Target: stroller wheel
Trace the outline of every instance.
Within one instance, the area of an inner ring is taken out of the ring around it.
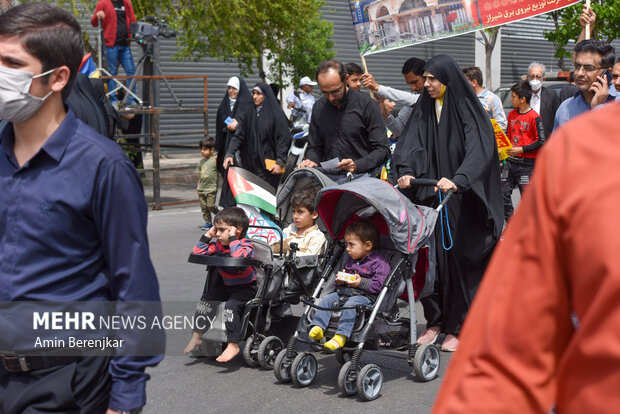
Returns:
[[[379,397],[383,381],[383,377],[381,369],[376,364],[368,364],[361,369],[358,375],[356,383],[358,392],[366,401],[371,401]]]
[[[351,365],[351,361],[347,361],[341,368],[339,372],[338,379],[338,385],[341,393],[346,396],[354,396],[357,392],[357,381],[356,377],[352,373]]]
[[[305,387],[310,385],[316,377],[318,365],[315,356],[309,353],[302,353],[297,355],[293,361],[291,367],[291,374],[293,383],[301,387]]]
[[[291,360],[286,357],[287,351],[286,349],[282,349],[277,355],[275,359],[274,366],[274,374],[277,380],[281,383],[288,383],[292,381],[291,370]],[[294,353],[293,358],[297,357],[297,352],[292,352]]]
[[[418,379],[425,382],[433,380],[438,376],[440,365],[440,353],[436,346],[432,344],[424,344],[419,346],[414,355],[413,368],[415,374]]]
[[[258,356],[258,343],[255,347],[254,340],[254,335],[252,335],[247,338],[246,343],[243,350],[243,358],[247,365],[251,367],[256,367],[259,365]],[[256,339],[261,342],[264,337],[263,335],[258,335]]]
[[[284,346],[281,340],[276,336],[270,336],[261,341],[257,355],[258,361],[261,367],[267,369],[272,369],[274,365],[275,360],[277,356]]]
[[[335,357],[337,361],[340,365],[344,365],[346,362],[351,360],[351,353],[343,350],[342,348],[338,348],[335,352]]]

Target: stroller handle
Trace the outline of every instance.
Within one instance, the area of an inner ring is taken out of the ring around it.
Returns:
[[[419,178],[412,178],[410,181],[410,185],[413,186],[436,186],[438,182],[439,181],[435,179]]]
[[[342,177],[346,177],[344,182],[349,182],[353,180],[356,176],[354,174],[336,167],[337,168],[324,168],[319,166],[314,167],[314,169],[322,173],[331,178],[334,178],[335,176]],[[338,181],[338,179],[335,180]]]
[[[434,179],[420,178],[413,178],[409,181],[411,186],[430,186],[434,187],[438,184],[439,180]],[[439,211],[445,206],[448,201],[453,195],[453,190],[449,190],[446,194],[445,198],[442,201],[436,210]]]
[[[312,168],[324,174],[328,175],[343,175],[347,172],[343,170],[336,167],[337,168],[324,168],[320,166],[317,166]]]

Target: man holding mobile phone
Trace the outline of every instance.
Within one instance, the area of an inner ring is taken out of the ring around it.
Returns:
[[[620,90],[620,58],[616,58],[616,61],[611,72],[612,78],[612,83],[614,86],[617,92],[619,92]]]
[[[612,83],[610,71],[614,64],[615,58],[615,52],[614,47],[600,40],[583,40],[575,46],[575,58],[573,67],[575,82],[578,91],[573,97],[566,100],[561,104],[556,113],[554,125],[554,130],[570,119],[597,106],[613,101],[618,98],[618,94]]]

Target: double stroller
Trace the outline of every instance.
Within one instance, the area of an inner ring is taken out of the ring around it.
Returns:
[[[283,313],[293,304],[299,303],[301,297],[310,295],[318,281],[324,260],[331,248],[327,246],[321,256],[296,256],[296,246],[292,242],[291,249],[285,254],[274,254],[272,248],[266,241],[261,239],[259,230],[252,239],[255,252],[254,258],[238,258],[196,255],[190,254],[188,262],[207,266],[207,275],[204,287],[205,292],[214,288],[218,280],[217,267],[238,266],[254,266],[257,274],[258,288],[255,297],[246,303],[243,312],[241,337],[246,340],[242,353],[245,363],[252,367],[260,366],[272,370],[276,355],[285,347],[282,339],[276,335],[268,335],[267,322],[269,313]],[[293,171],[287,178],[277,195],[278,223],[282,229],[292,221],[292,214],[289,199],[292,193],[298,189],[310,186],[321,188],[335,184],[331,180],[317,170],[304,168]],[[215,356],[220,354],[224,345],[228,342],[224,318],[225,302],[220,302],[215,311],[209,303],[200,301],[197,306],[197,310],[204,313],[208,310],[211,315],[215,315],[210,327],[203,335],[203,345],[193,351],[194,356]],[[283,240],[280,228],[254,226],[250,222],[250,228],[265,229],[278,232]],[[281,240],[277,251],[283,252]]]
[[[361,365],[360,359],[365,349],[375,350],[388,342],[383,332],[404,332],[407,360],[418,379],[429,382],[438,375],[440,364],[439,350],[432,344],[417,345],[415,298],[431,291],[434,283],[434,272],[416,271],[419,256],[427,254],[438,215],[449,197],[436,209],[414,205],[390,184],[377,179],[363,177],[344,184],[323,188],[317,196],[317,211],[333,241],[332,255],[324,270],[311,298],[302,299],[306,306],[295,333],[288,341],[287,346],[277,356],[274,362],[274,375],[280,383],[292,382],[298,386],[304,387],[310,385],[317,375],[318,363],[311,351],[298,351],[298,343],[307,344],[306,349],[322,348],[321,344],[307,337],[314,309],[323,309],[317,305],[319,297],[333,290],[337,271],[341,269],[348,256],[342,242],[346,228],[355,221],[362,219],[370,220],[380,231],[380,253],[389,261],[391,269],[382,289],[372,304],[351,307],[335,306],[334,312],[344,309],[356,309],[357,316],[354,328],[344,347],[335,352],[337,361],[342,365],[338,377],[338,387],[345,396],[359,395],[366,400],[373,400],[379,396],[383,381],[383,375],[380,367],[374,364]],[[409,318],[400,315],[397,300],[402,295],[408,302]],[[337,324],[334,315],[325,333],[327,337],[334,336]],[[435,185],[437,181],[426,180],[418,183],[424,185]]]

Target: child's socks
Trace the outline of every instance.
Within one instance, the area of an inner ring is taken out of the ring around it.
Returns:
[[[321,327],[317,326],[313,326],[311,330],[309,332],[309,337],[312,339],[316,340],[320,340],[322,339],[324,335],[324,331]]]
[[[333,338],[324,344],[324,348],[331,350],[336,350],[343,347],[347,339],[344,335],[336,334]]]

